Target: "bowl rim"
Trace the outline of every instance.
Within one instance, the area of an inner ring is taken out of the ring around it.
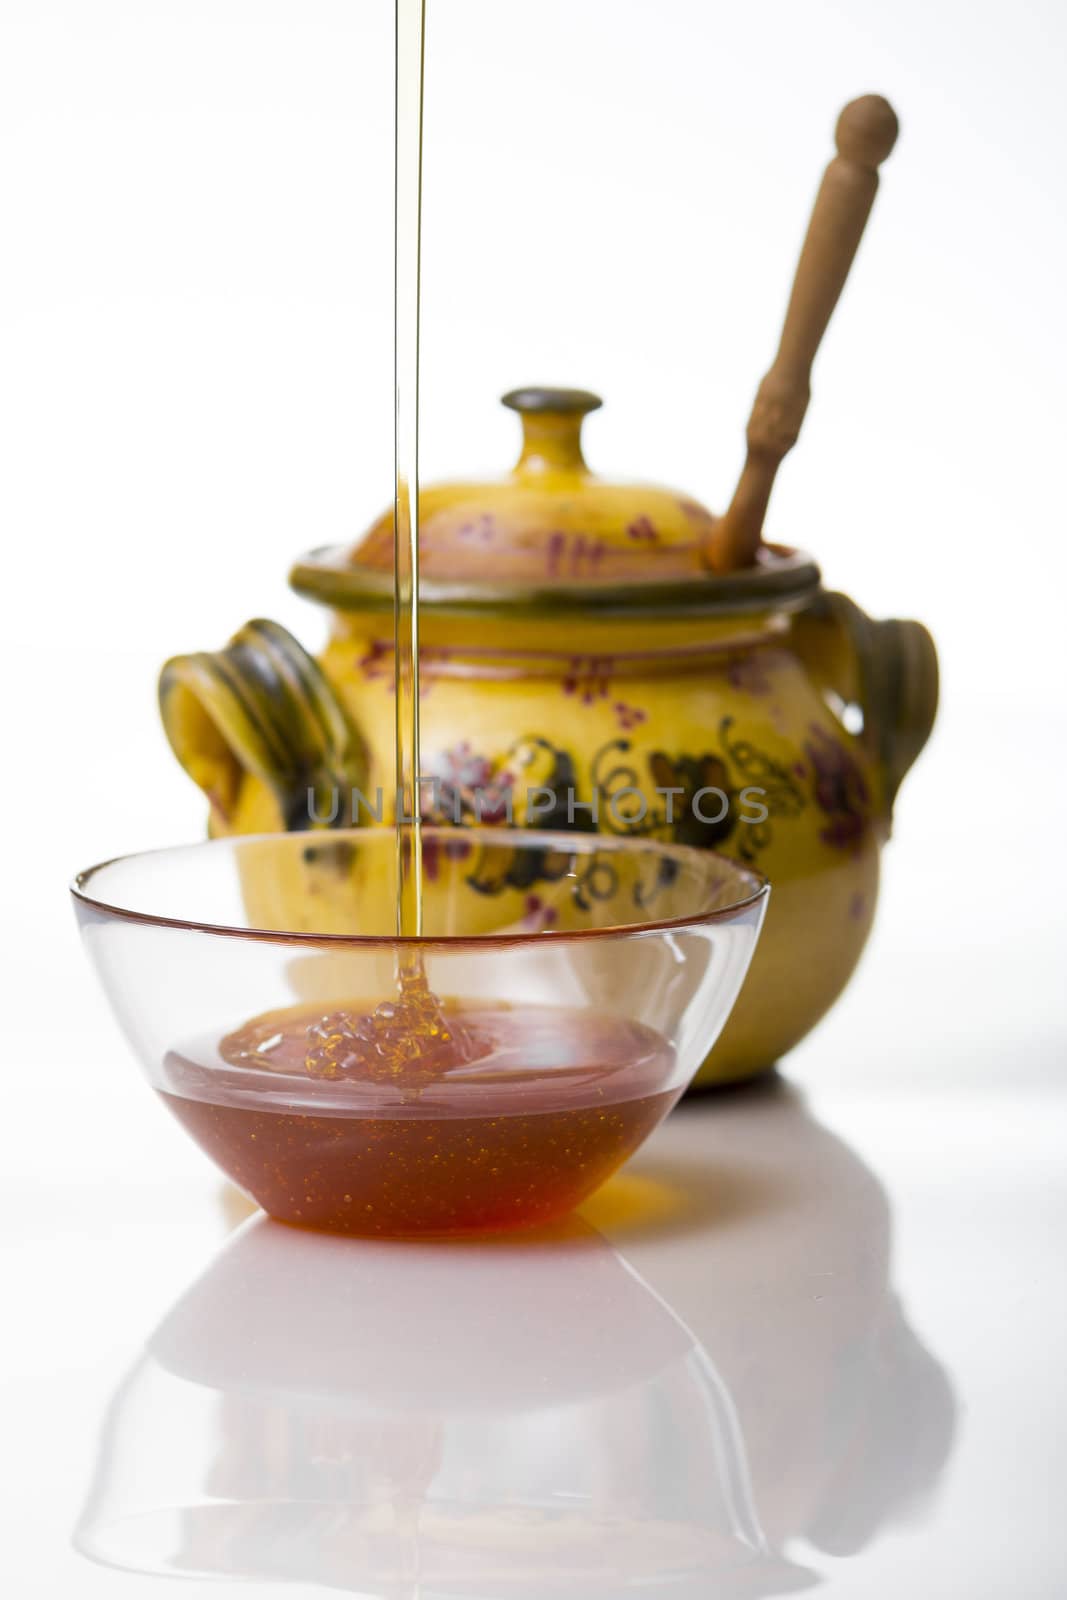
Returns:
[[[728,903],[680,917],[620,923],[605,927],[450,935],[349,934],[236,926],[135,910],[87,892],[92,878],[115,865],[190,850],[232,849],[241,845],[287,841],[392,840],[392,829],[372,827],[230,835],[136,851],[104,859],[75,874],[68,887],[75,903],[109,919],[256,942],[313,947],[368,949],[417,948],[424,949],[491,948],[644,935],[733,921],[768,898],[771,885],[762,872],[715,851],[684,845],[608,834],[478,826],[423,825],[422,837],[464,838],[464,842],[501,843],[520,842],[532,848],[544,846],[558,850],[564,841],[577,851],[591,854],[602,849],[626,854],[638,849],[669,858],[690,858],[703,866],[713,862],[738,878],[739,884],[746,878],[754,882],[751,892]]]

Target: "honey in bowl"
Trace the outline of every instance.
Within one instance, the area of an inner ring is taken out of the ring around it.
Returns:
[[[367,828],[330,836],[335,875],[327,881],[305,835],[290,833],[177,847],[109,861],[78,875],[73,894],[84,939],[150,1084],[217,1165],[280,1221],[371,1236],[455,1234],[547,1223],[581,1202],[631,1154],[670,1109],[729,1013],[755,949],[769,889],[756,874],[703,851],[587,836],[482,829],[477,852],[446,849],[462,830],[427,829],[434,868],[422,941],[397,940],[391,932],[394,842],[387,829]],[[535,875],[557,917],[551,928],[529,926],[520,915]],[[250,911],[249,882],[263,893]],[[501,888],[506,868],[520,888]]]
[[[674,1051],[661,1034],[637,1021],[572,1008],[445,1002],[436,1021],[436,1031],[413,1050],[411,1019],[405,1019],[382,1049],[382,1026],[403,1000],[370,1013],[345,1006],[325,1015],[321,1007],[297,1007],[256,1018],[212,1047],[169,1053],[161,1096],[186,1129],[225,1172],[279,1221],[363,1235],[446,1235],[538,1225],[563,1216],[609,1176],[645,1138],[677,1097]]]

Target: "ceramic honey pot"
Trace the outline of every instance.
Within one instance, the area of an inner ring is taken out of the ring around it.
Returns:
[[[769,1068],[813,1027],[846,985],[870,930],[895,793],[932,729],[937,703],[937,658],[928,632],[917,621],[873,621],[850,600],[823,587],[817,564],[801,551],[761,537],[775,471],[801,428],[812,360],[852,260],[877,188],[877,168],[894,143],[897,122],[887,102],[870,95],[845,107],[804,246],[776,360],[759,391],[748,427],[746,464],[728,512],[717,518],[685,492],[602,480],[587,468],[581,445],[582,418],[601,403],[588,391],[528,387],[504,397],[522,421],[522,449],[514,469],[499,480],[426,486],[420,491],[422,816],[473,827],[506,819],[540,829],[634,833],[716,849],[764,871],[774,892],[744,992],[696,1082],[733,1082]],[[295,563],[292,587],[330,609],[331,637],[317,661],[280,625],[251,621],[221,651],[177,657],[165,665],[159,689],[164,726],[178,759],[208,797],[213,835],[394,821],[393,512],[388,512],[352,547],[318,548]],[[527,917],[542,914],[537,879],[477,884],[487,896],[519,890]],[[595,869],[575,893],[598,893]]]

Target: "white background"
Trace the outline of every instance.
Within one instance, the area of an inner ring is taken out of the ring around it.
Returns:
[[[794,1064],[815,1089],[863,1081],[887,1096],[934,1078],[920,1141],[930,1171],[954,1095],[973,1095],[967,1160],[946,1156],[947,1173],[994,1172],[1010,1194],[1009,1143],[1033,1127],[1011,1098],[1057,1081],[1065,1053],[1064,550],[1065,11],[1060,4],[865,0],[719,5],[689,0],[429,0],[424,263],[424,476],[504,469],[516,451],[515,422],[496,403],[504,389],[531,382],[593,386],[608,403],[588,424],[588,455],[598,469],[674,483],[721,509],[739,472],[746,410],[773,348],[804,223],[842,103],[872,89],[891,98],[903,124],[850,285],[821,351],[806,430],[775,491],[768,532],[815,551],[827,578],[877,615],[918,615],[942,649],[944,706],[935,739],[902,793],[876,936],[851,991]],[[0,494],[5,876],[0,951],[5,988],[7,1211],[45,1241],[58,1239],[95,1185],[122,1183],[134,1210],[204,1177],[203,1161],[143,1092],[78,950],[64,886],[74,869],[113,853],[198,836],[205,810],[156,726],[154,674],[169,653],[218,646],[249,615],[276,615],[315,648],[325,619],[285,590],[287,564],[304,547],[354,537],[389,499],[391,466],[391,6],[377,0],[0,0]],[[979,1388],[1013,1362],[1013,1344],[971,1344],[938,1293],[944,1261],[915,1213],[904,1288],[926,1297],[942,1355],[951,1325]],[[117,1256],[93,1323],[99,1350],[119,1351],[131,1288]],[[99,1398],[78,1391],[69,1411],[72,1475],[85,1468]],[[1062,1099],[1054,1092],[1038,1148],[1019,1161],[1047,1175],[1062,1144]],[[200,1258],[186,1240],[182,1259],[137,1306],[164,1304]],[[38,1285],[49,1315],[68,1314],[77,1295],[47,1275]],[[1035,1420],[1034,1462],[1054,1485],[1056,1464]],[[35,1370],[46,1388],[60,1380],[42,1355]]]
[[[503,468],[515,454],[515,422],[496,399],[519,382],[578,383],[598,388],[608,404],[587,426],[589,456],[605,472],[673,482],[721,509],[734,487],[750,397],[772,354],[800,239],[840,105],[871,88],[891,97],[903,122],[861,254],[821,354],[804,438],[781,472],[768,531],[815,551],[829,580],[878,614],[921,615],[941,642],[946,690],[940,743],[911,787],[930,801],[951,742],[956,811],[979,816],[988,844],[1040,861],[1056,828],[1064,549],[1060,452],[1065,429],[1062,171],[1067,120],[1061,86],[1067,19],[1058,4],[788,3],[722,7],[684,0],[431,0],[428,29],[423,476]],[[196,833],[203,807],[173,766],[154,724],[154,667],[168,652],[220,644],[249,614],[275,615],[317,644],[324,620],[284,587],[289,561],[308,545],[355,536],[389,499],[391,466],[391,8],[387,0],[2,0],[0,144],[0,428],[6,589],[3,616],[13,823],[60,823],[58,873],[94,854]],[[939,818],[947,854],[961,822]]]
[[[876,948],[879,960],[939,966],[945,990],[932,1024],[949,1032],[956,1004],[1011,1018],[1019,1039],[1046,1038],[1063,1024],[1065,711],[1063,653],[1065,394],[1065,13],[1058,4],[792,3],[716,7],[693,0],[430,0],[427,47],[423,475],[502,470],[516,454],[516,420],[496,403],[504,389],[532,381],[596,387],[608,403],[588,424],[588,455],[602,471],[671,482],[723,508],[739,471],[747,407],[773,350],[800,239],[840,105],[859,92],[885,91],[903,123],[860,255],[819,359],[804,437],[781,471],[768,531],[816,552],[827,578],[877,615],[916,615],[932,626],[943,656],[943,711],[935,740],[901,797]],[[3,0],[0,58],[0,515],[5,536],[2,626],[9,961],[25,967],[21,997],[83,984],[62,887],[72,870],[113,853],[198,836],[205,807],[165,747],[153,703],[158,663],[175,651],[217,647],[250,615],[278,616],[315,649],[326,619],[285,588],[291,558],[312,545],[355,537],[389,500],[391,477],[391,7],[386,0]],[[33,1006],[9,1024],[35,1032]]]

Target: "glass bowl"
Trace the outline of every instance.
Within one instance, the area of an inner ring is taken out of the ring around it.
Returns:
[[[157,1094],[219,1167],[273,1217],[291,1224],[370,1236],[452,1235],[545,1224],[568,1213],[628,1157],[669,1111],[708,1052],[730,1012],[753,954],[769,890],[760,874],[709,852],[636,840],[525,830],[424,828],[422,937],[395,936],[397,852],[390,830],[362,829],[242,837],[142,853],[81,872],[72,887],[80,929],[115,1011]]]

